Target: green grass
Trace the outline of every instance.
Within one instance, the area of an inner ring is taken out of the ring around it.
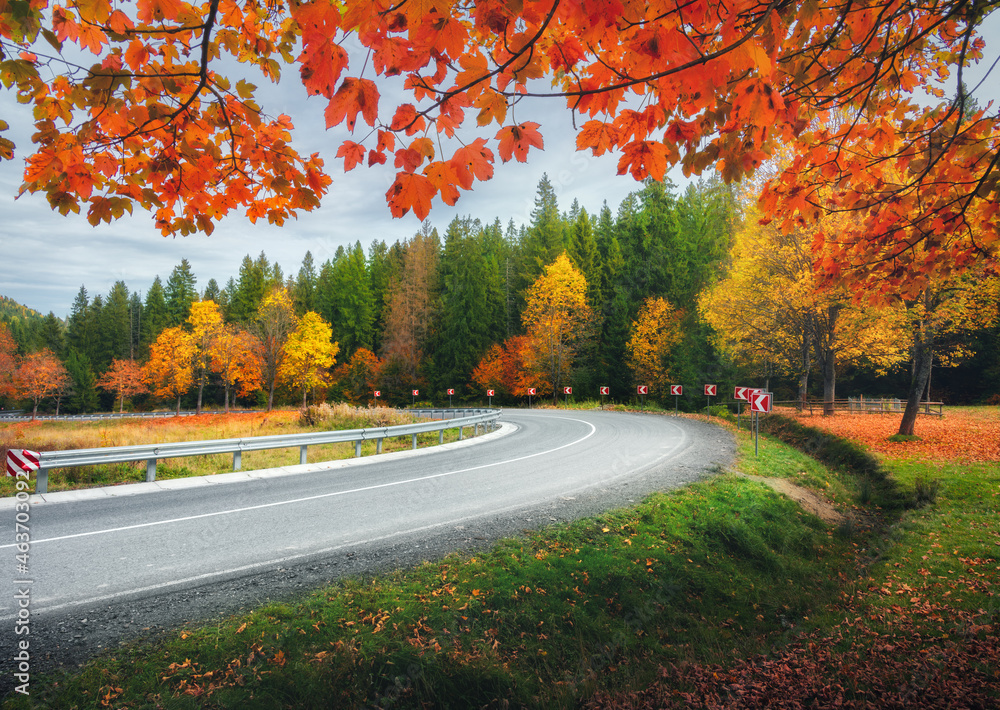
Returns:
[[[926,602],[943,611],[917,617],[927,644],[950,633],[957,638],[986,633],[975,624],[999,622],[994,590],[998,572],[1000,465],[968,467],[886,462],[878,470],[848,447],[798,431],[812,453],[837,459],[837,467],[825,465],[771,436],[762,436],[758,456],[745,432],[739,435],[738,468],[746,474],[786,478],[825,495],[846,512],[854,511],[866,523],[831,528],[764,485],[727,472],[670,494],[654,494],[638,506],[524,535],[473,555],[459,554],[376,578],[346,580],[304,596],[232,618],[176,632],[166,641],[103,654],[79,673],[32,679],[32,698],[10,700],[8,707],[152,707],[183,708],[469,707],[480,706],[572,707],[600,692],[608,696],[657,683],[662,669],[710,663],[726,669],[739,661],[796,647],[804,636],[837,632],[837,649],[853,654],[857,647],[882,647],[903,632],[892,622],[899,609]],[[865,481],[891,480],[894,493],[888,500],[911,502],[882,508],[876,495],[863,504]],[[939,480],[935,499],[915,506],[917,480]],[[906,643],[913,643],[912,627],[906,627]]]

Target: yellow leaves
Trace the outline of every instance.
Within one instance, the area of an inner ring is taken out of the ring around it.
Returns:
[[[280,380],[303,390],[303,400],[307,391],[328,383],[330,379],[329,369],[333,366],[336,354],[339,350],[338,344],[332,341],[332,328],[319,314],[309,311],[299,319],[294,331],[289,335],[284,347],[285,357],[280,366],[278,374]]]
[[[680,325],[683,315],[682,311],[674,309],[670,303],[661,297],[648,297],[644,302],[635,321],[633,321],[631,335],[626,347],[628,365],[632,371],[635,384],[651,384],[655,390],[664,391],[670,380],[669,357],[671,349],[682,340]]]

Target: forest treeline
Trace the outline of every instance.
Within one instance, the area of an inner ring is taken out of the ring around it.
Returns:
[[[125,407],[267,405],[333,400],[370,404],[377,389],[386,405],[447,401],[482,401],[491,388],[497,404],[521,402],[529,388],[555,398],[570,386],[577,398],[597,398],[600,386],[610,388],[610,401],[632,400],[639,384],[650,386],[650,396],[670,401],[667,384],[687,384],[681,407],[702,407],[701,383],[716,383],[725,402],[734,384],[769,386],[783,399],[836,396],[836,388],[866,395],[906,396],[917,351],[914,335],[932,315],[938,319],[930,349],[938,396],[955,401],[984,401],[1000,392],[1000,335],[995,278],[948,285],[922,302],[872,309],[850,295],[813,286],[808,236],[774,231],[720,180],[701,181],[677,192],[669,183],[647,182],[612,211],[606,203],[593,213],[576,203],[561,211],[552,185],[545,176],[538,184],[530,224],[456,217],[441,234],[427,222],[410,240],[344,246],[321,264],[308,252],[296,272],[287,274],[264,254],[246,257],[224,285],[211,278],[201,289],[186,259],[141,293],[117,281],[107,294],[92,294],[82,285],[65,322],[51,313],[43,317],[7,300],[0,307],[9,342],[7,374],[0,373],[0,397],[5,405],[25,403],[79,412]],[[17,368],[39,367],[46,354],[51,388],[16,387]],[[932,296],[948,305],[947,318],[929,305]]]

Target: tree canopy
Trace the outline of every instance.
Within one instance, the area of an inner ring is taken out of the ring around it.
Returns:
[[[751,174],[782,145],[793,145],[795,160],[766,185],[761,204],[786,227],[813,223],[824,211],[858,211],[863,217],[850,232],[817,243],[818,265],[829,278],[849,278],[878,292],[916,293],[932,276],[996,258],[1000,237],[997,220],[1000,128],[995,112],[975,108],[963,83],[964,69],[983,58],[984,41],[976,29],[996,5],[990,2],[891,0],[834,3],[681,0],[483,0],[479,2],[356,0],[333,3],[138,0],[121,6],[102,0],[51,5],[45,0],[0,4],[0,80],[32,109],[36,128],[21,190],[44,193],[61,213],[86,209],[89,222],[111,221],[138,206],[151,211],[163,234],[211,232],[214,222],[234,210],[275,223],[317,206],[331,182],[319,155],[300,156],[291,144],[289,116],[268,116],[251,81],[222,74],[235,62],[255,67],[265,80],[278,81],[284,66],[293,66],[308,93],[324,97],[327,128],[341,126],[353,135],[336,149],[346,169],[392,161],[397,171],[385,195],[392,214],[426,216],[435,198],[454,205],[462,192],[493,176],[496,159],[524,161],[544,146],[543,128],[520,102],[525,96],[547,96],[563,102],[577,123],[577,149],[618,155],[618,174],[662,180],[669,166],[680,165],[688,175],[715,168],[728,182]],[[0,137],[0,159],[12,159],[15,145]],[[946,101],[942,81],[957,79],[957,93]]]

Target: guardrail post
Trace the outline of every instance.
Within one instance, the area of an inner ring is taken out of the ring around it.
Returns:
[[[443,444],[444,442],[444,430],[443,428],[439,430],[439,444]]]
[[[155,481],[156,473],[157,459],[153,458],[151,459],[147,459],[146,474],[145,482],[151,482]]]
[[[233,455],[233,471],[241,471],[241,450],[236,450]]]
[[[356,440],[355,443],[355,457],[362,457],[362,440]]]
[[[35,494],[42,494],[47,493],[47,489],[48,469],[40,467],[36,473],[36,479]]]
[[[458,440],[461,441],[463,440],[464,432],[464,428],[460,426],[459,428],[458,426],[459,431]]]
[[[418,447],[418,435],[413,433],[412,438],[412,449],[416,450]]]
[[[303,465],[307,463],[307,450],[308,446],[303,444],[300,448],[300,465]]]

